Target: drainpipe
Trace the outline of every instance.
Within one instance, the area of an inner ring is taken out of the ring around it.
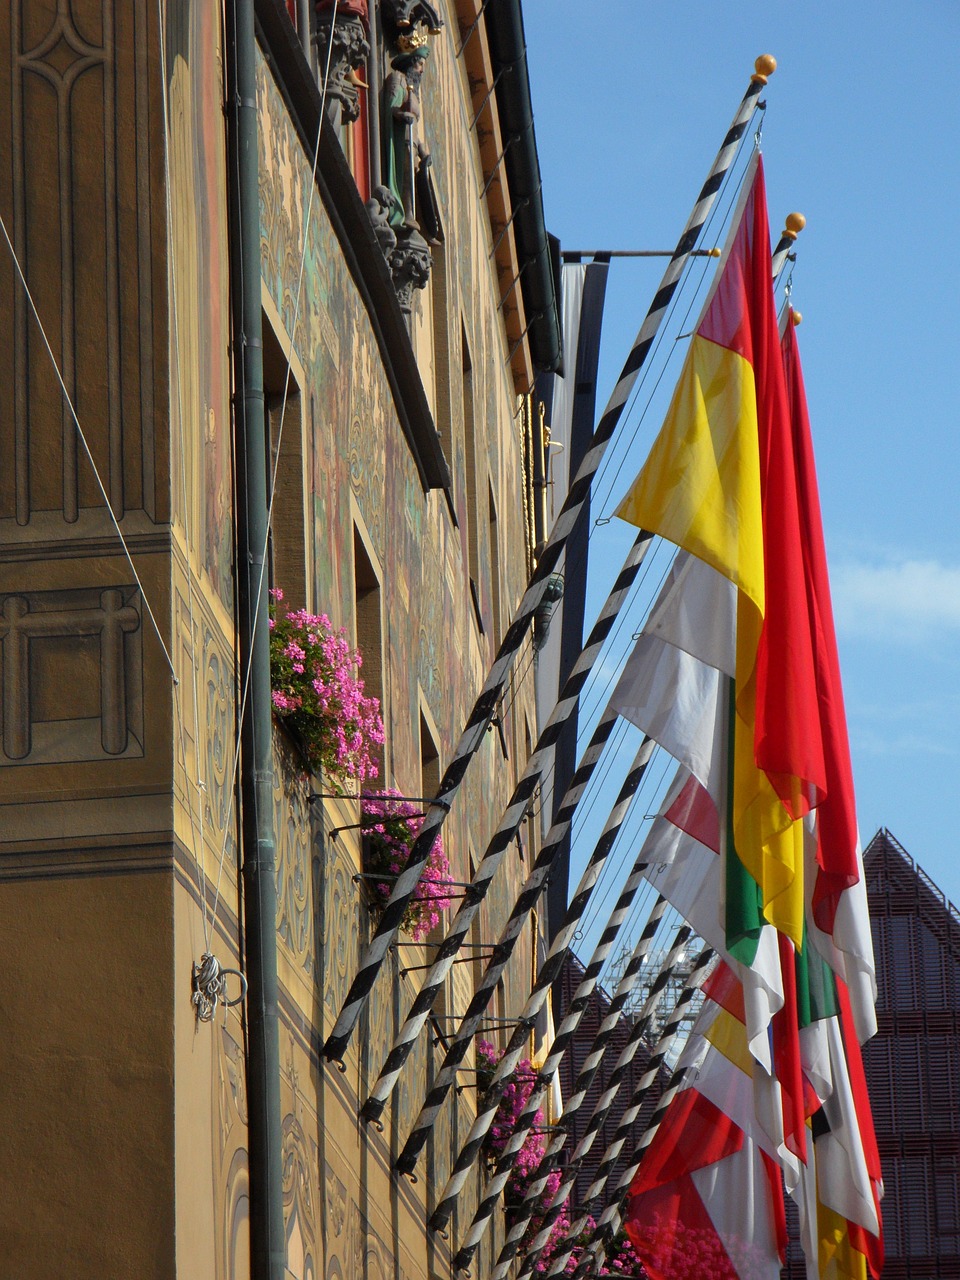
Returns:
[[[276,851],[273,824],[273,764],[267,583],[263,567],[268,525],[267,470],[262,354],[258,142],[254,0],[232,0],[227,6],[227,46],[231,277],[233,325],[235,447],[237,523],[236,573],[240,671],[245,674],[249,663],[249,687],[241,728],[241,769],[240,782],[245,971],[248,980],[247,1015],[247,1066],[251,1265],[253,1280],[284,1280],[285,1256],[282,1180],[277,957]]]

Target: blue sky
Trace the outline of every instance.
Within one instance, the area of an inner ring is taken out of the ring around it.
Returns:
[[[960,104],[955,63],[960,40],[960,5],[953,0],[905,5],[844,0],[834,4],[707,3],[655,6],[624,0],[591,7],[563,0],[526,0],[524,14],[547,225],[566,248],[673,248],[760,52],[774,53],[780,64],[766,91],[763,147],[772,233],[795,208],[807,216],[793,276],[793,304],[805,316],[799,335],[816,450],[863,840],[885,825],[953,900],[960,904],[960,864],[954,814],[960,769],[960,451],[956,387],[960,350],[956,227],[960,206],[960,165],[955,140]],[[694,323],[700,306],[691,284],[662,352],[672,352],[659,389],[641,416],[654,377],[624,421],[625,440],[596,489],[603,512],[640,465],[655,434],[685,345],[674,336]],[[602,409],[660,278],[662,262],[613,262],[607,296],[598,409]],[[632,538],[616,523],[596,529],[592,590],[598,607]]]

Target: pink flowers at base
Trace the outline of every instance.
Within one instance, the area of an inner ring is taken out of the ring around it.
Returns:
[[[335,631],[327,615],[314,615],[303,610],[285,611],[282,589],[270,592],[270,645],[272,700],[274,709],[294,733],[312,770],[323,773],[333,790],[343,793],[348,782],[360,786],[366,779],[377,777],[377,767],[371,755],[371,748],[384,742],[384,732],[377,698],[365,696],[363,681],[357,674],[362,662],[360,653],[350,648],[344,630]]]
[[[372,795],[364,796],[361,801],[361,821],[364,834],[364,870],[384,878],[368,881],[375,895],[385,903],[391,894],[396,878],[407,865],[411,849],[423,825],[423,811],[391,788]],[[451,882],[450,867],[438,834],[400,926],[417,941],[422,941],[440,921],[441,913],[451,902],[448,891]]]

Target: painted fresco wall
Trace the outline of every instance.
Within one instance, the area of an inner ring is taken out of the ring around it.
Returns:
[[[301,400],[307,425],[304,465],[312,523],[313,605],[350,630],[353,626],[352,544],[355,521],[372,552],[383,595],[384,715],[388,737],[386,783],[416,795],[421,787],[418,730],[421,708],[437,729],[442,760],[448,758],[493,656],[489,534],[485,524],[478,539],[481,594],[487,635],[480,635],[469,596],[463,539],[467,525],[463,401],[459,352],[461,321],[470,342],[484,513],[489,475],[498,510],[504,626],[525,584],[520,442],[488,254],[488,232],[468,191],[479,189],[473,145],[468,140],[458,71],[445,50],[428,103],[447,240],[452,402],[454,525],[442,493],[424,494],[397,418],[373,332],[318,198],[310,199],[310,166],[266,62],[259,62],[258,103],[261,126],[261,257],[266,311],[302,373]],[[364,891],[353,878],[359,867],[355,803],[335,801],[311,804],[279,739],[277,800],[281,957],[290,1256],[304,1259],[299,1274],[413,1277],[447,1270],[450,1248],[424,1231],[424,1221],[471,1124],[473,1089],[451,1099],[441,1115],[416,1185],[389,1176],[391,1160],[408,1132],[441,1056],[429,1038],[421,1036],[384,1118],[385,1133],[357,1124],[356,1113],[419,986],[419,974],[402,975],[400,969],[425,962],[424,948],[404,947],[384,965],[342,1074],[318,1061],[317,1046],[332,1026],[373,924]],[[468,878],[468,853],[479,861],[516,779],[522,729],[536,725],[527,652],[505,724],[511,759],[505,762],[495,733],[488,734],[443,832],[457,879]],[[495,941],[519,887],[520,859],[510,856],[482,910],[480,937]],[[423,298],[413,322],[417,356],[429,394],[435,394],[429,296]],[[517,1013],[529,984],[531,957],[526,935],[505,983],[507,1012]],[[462,965],[445,999],[445,1012],[462,1013],[469,998],[471,966]],[[470,1221],[480,1184],[474,1179],[465,1191],[452,1238]],[[490,1263],[490,1238],[479,1255],[481,1270]]]
[[[215,1023],[198,1026],[190,1000],[190,973],[204,952],[211,950],[225,967],[239,966],[239,871],[235,810],[236,672],[233,603],[232,428],[230,414],[230,334],[225,129],[220,15],[217,6],[168,0],[160,70],[165,71],[169,232],[167,240],[170,376],[173,644],[177,683],[172,692],[174,719],[174,953],[176,1206],[177,1273],[182,1276],[241,1277],[249,1273],[244,1045],[239,1009],[219,1013]]]

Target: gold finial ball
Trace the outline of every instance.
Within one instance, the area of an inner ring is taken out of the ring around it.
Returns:
[[[770,54],[764,54],[757,58],[755,62],[755,69],[757,74],[764,77],[768,77],[774,73],[777,67],[777,62],[775,57]]]
[[[804,215],[795,212],[788,215],[785,221],[785,227],[782,236],[791,241],[795,241],[799,233],[804,229],[806,222]]]
[[[793,310],[791,314],[792,318],[792,322],[794,326],[799,326],[802,322],[802,314],[798,311]]]
[[[714,247],[709,250],[709,256],[713,258],[720,258],[722,255],[722,249],[718,247]]]

